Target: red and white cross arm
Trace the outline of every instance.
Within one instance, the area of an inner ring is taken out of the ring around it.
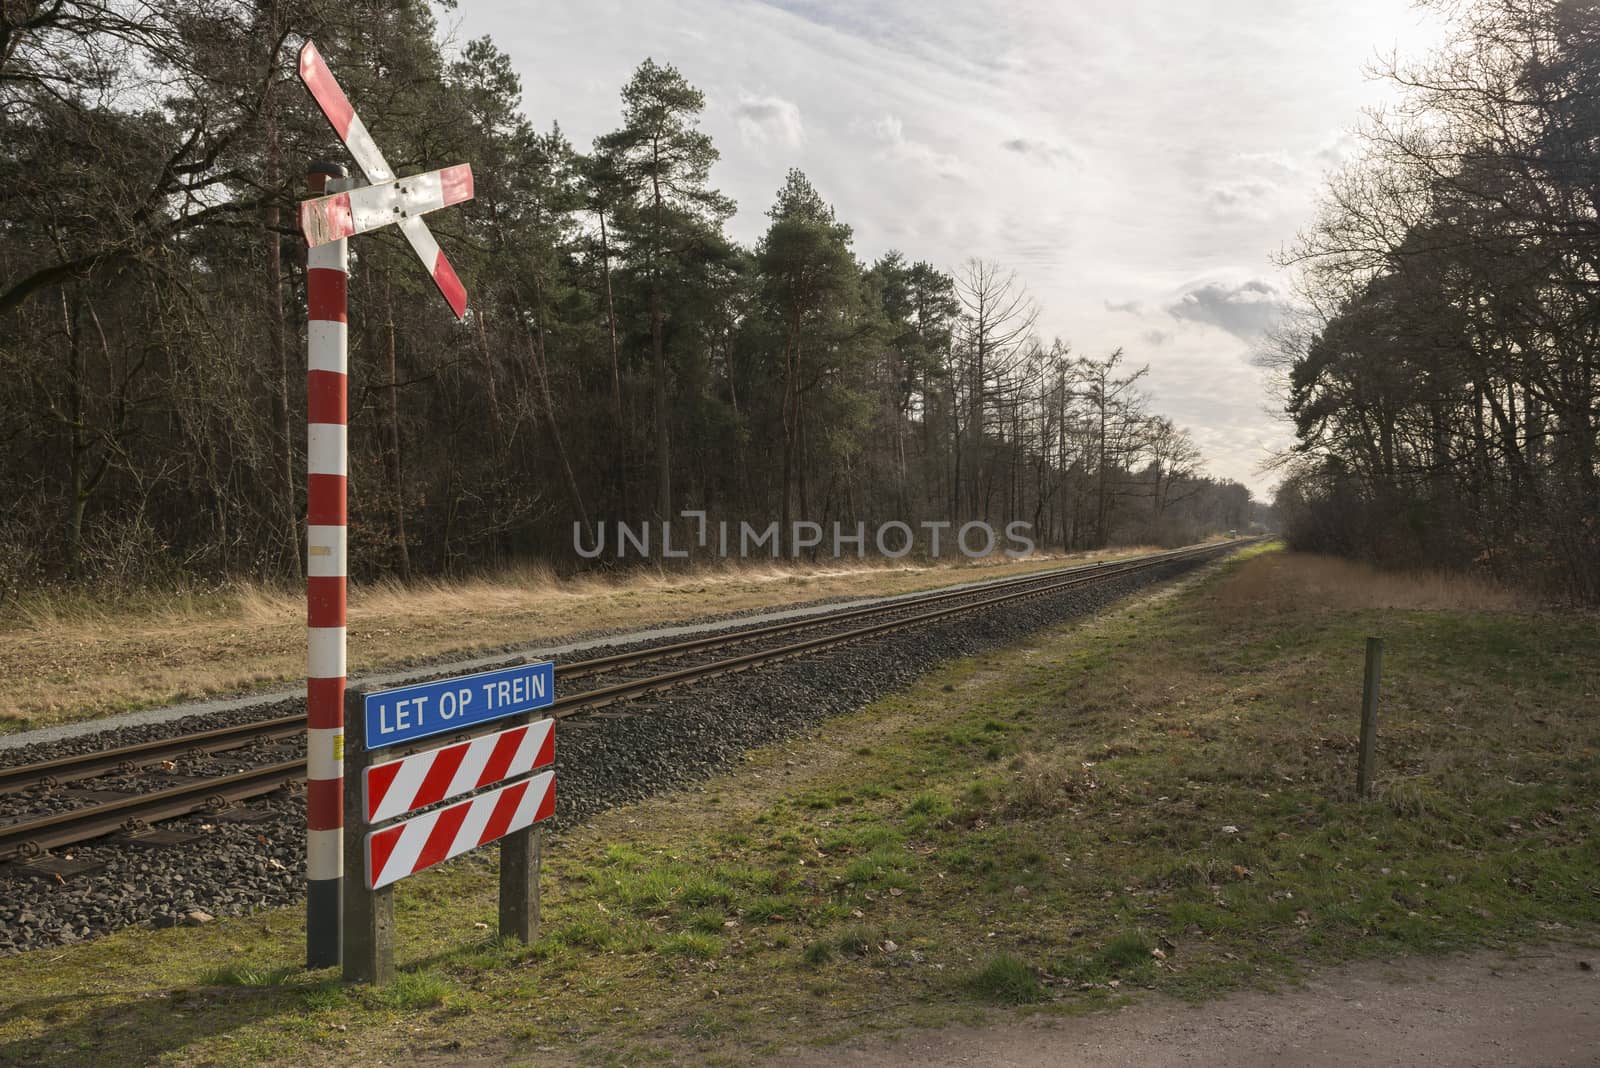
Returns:
[[[554,719],[547,719],[370,767],[364,771],[363,792],[366,822],[375,824],[549,765],[554,761]]]
[[[366,874],[369,887],[375,890],[445,860],[529,826],[553,815],[555,802],[554,771],[548,771],[449,806],[438,809],[368,835],[366,841]]]
[[[467,296],[464,286],[423,220],[417,217],[411,217],[400,222],[399,227],[415,253],[428,271],[437,288],[458,319],[464,318],[467,302]]]
[[[368,182],[377,183],[393,179],[395,175],[362,121],[350,103],[313,42],[307,39],[299,54],[299,77],[313,97],[335,132],[351,153]]]
[[[307,40],[299,54],[299,77],[313,97],[336,134],[346,146],[369,182],[374,184],[394,182],[394,173],[312,41]],[[422,219],[413,215],[397,219],[401,230],[458,319],[465,315],[466,292],[456,273]],[[454,203],[472,196],[469,170],[464,194]]]
[[[344,239],[473,198],[473,181],[470,164],[459,165],[301,202],[300,225],[309,247]]]

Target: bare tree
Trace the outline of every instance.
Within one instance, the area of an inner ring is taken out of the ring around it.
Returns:
[[[963,421],[958,426],[966,447],[958,445],[954,459],[953,495],[956,512],[970,518],[986,517],[985,493],[993,477],[985,472],[991,409],[996,408],[1005,384],[1024,359],[1038,316],[1037,306],[1016,274],[991,262],[974,258],[968,261],[956,277],[955,293],[962,307],[956,334],[954,383]],[[967,498],[962,499],[963,483]]]

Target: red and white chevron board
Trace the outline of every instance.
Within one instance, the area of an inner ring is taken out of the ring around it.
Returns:
[[[470,165],[461,165],[407,177],[302,202],[300,206],[300,225],[310,247],[346,238],[471,199],[473,195],[473,181]]]
[[[375,824],[552,764],[554,757],[554,719],[546,719],[366,768],[363,780],[363,807],[367,822]]]
[[[307,40],[299,54],[298,76],[313,97],[336,134],[346,146],[369,183],[392,183],[396,176],[312,41]],[[421,217],[411,216],[398,220],[399,227],[458,319],[464,316],[467,292]]]
[[[554,772],[550,771],[487,792],[457,804],[438,809],[366,835],[366,884],[375,890],[448,859],[525,828],[552,815],[555,803]]]

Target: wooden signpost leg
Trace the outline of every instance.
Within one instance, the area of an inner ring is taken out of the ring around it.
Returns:
[[[382,986],[392,982],[395,974],[393,944],[393,885],[374,891],[362,889],[345,894],[343,977],[345,982],[364,982]]]
[[[539,874],[543,829],[533,826],[506,836],[501,842],[498,934],[503,938],[514,937],[526,945],[536,936],[539,922]]]
[[[364,693],[358,690],[347,691],[345,704],[346,772],[344,782],[345,829],[342,961],[344,981],[385,985],[394,979],[393,927],[393,885],[374,891],[369,888],[365,866],[364,836],[368,829],[361,795],[363,772],[371,763],[365,736]]]
[[[1370,795],[1373,781],[1377,738],[1377,724],[1383,648],[1381,639],[1369,636],[1366,641],[1366,653],[1359,749],[1357,795],[1364,798]]]

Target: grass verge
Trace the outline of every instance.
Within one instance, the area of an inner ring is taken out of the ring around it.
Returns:
[[[1196,999],[1232,987],[1290,980],[1305,963],[1450,950],[1478,944],[1591,937],[1600,919],[1600,721],[1591,713],[1600,684],[1600,640],[1592,619],[1471,607],[1471,596],[1446,609],[1342,607],[1307,595],[1322,565],[1268,552],[1220,567],[1200,581],[1011,649],[947,665],[905,693],[828,723],[816,736],[753,753],[745,765],[694,790],[614,810],[563,838],[547,855],[544,935],[531,947],[495,942],[492,856],[478,856],[400,884],[396,902],[403,980],[387,990],[343,989],[323,974],[297,973],[301,918],[292,910],[190,930],[128,932],[100,942],[0,961],[0,1062],[16,1064],[334,1062],[673,1058],[730,1064],[795,1043],[835,1041],[861,1032],[978,1019],[991,1012],[1083,1012],[1150,988]],[[1387,640],[1380,777],[1372,800],[1352,796],[1363,636]]]

